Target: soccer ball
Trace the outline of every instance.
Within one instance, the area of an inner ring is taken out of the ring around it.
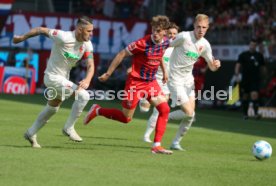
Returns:
[[[264,160],[270,158],[272,154],[272,149],[271,145],[267,142],[263,140],[261,140],[256,142],[255,142],[252,148],[252,152],[255,157],[259,160]]]

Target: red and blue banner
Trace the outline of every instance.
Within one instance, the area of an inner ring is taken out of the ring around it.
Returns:
[[[12,5],[14,1],[15,0],[0,0],[0,14],[1,16],[6,15],[8,15],[12,7]]]

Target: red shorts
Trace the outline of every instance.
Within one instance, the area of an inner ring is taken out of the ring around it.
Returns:
[[[123,99],[122,104],[123,108],[130,109],[135,109],[140,99],[145,98],[149,101],[150,101],[152,97],[155,97],[159,95],[164,95],[156,80],[150,81],[149,82],[135,78],[129,76],[126,81],[125,88],[125,93],[126,95]]]

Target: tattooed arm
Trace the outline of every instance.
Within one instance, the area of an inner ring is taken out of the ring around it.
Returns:
[[[48,37],[49,37],[49,29],[45,27],[35,27],[37,28],[32,28],[29,32],[22,35],[14,35],[13,39],[13,43],[16,44],[26,40],[26,39],[42,34]]]

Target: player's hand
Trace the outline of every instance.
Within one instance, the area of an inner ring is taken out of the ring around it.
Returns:
[[[99,77],[98,78],[100,82],[104,82],[108,80],[110,76],[110,74],[106,73],[103,74]]]
[[[168,81],[168,74],[166,72],[164,75],[163,73],[163,77],[162,80],[163,84],[166,84]]]
[[[83,80],[79,82],[79,87],[84,88],[82,89],[87,89],[89,87],[90,83],[90,82],[91,81],[84,79]]]
[[[13,43],[16,44],[21,42],[25,40],[24,36],[22,36],[14,35],[13,39]]]
[[[217,70],[221,67],[221,63],[220,60],[215,60],[212,62],[212,66]]]

